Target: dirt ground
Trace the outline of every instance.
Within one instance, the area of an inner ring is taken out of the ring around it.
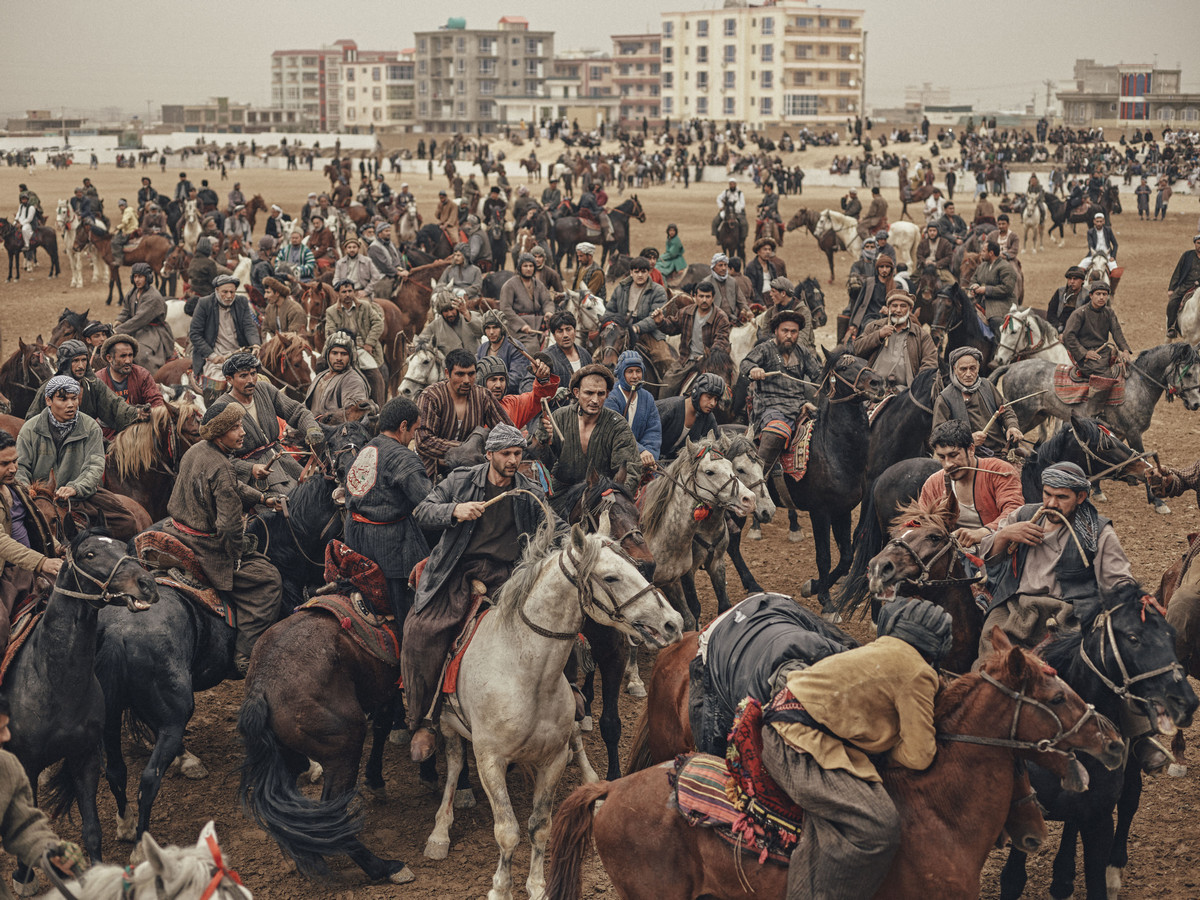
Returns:
[[[199,696],[188,743],[212,772],[206,782],[190,783],[173,774],[166,779],[156,807],[153,833],[162,842],[192,844],[205,820],[214,819],[227,857],[257,897],[290,900],[325,898],[472,898],[486,895],[497,858],[489,810],[479,789],[480,807],[458,814],[449,861],[426,861],[420,853],[433,822],[437,798],[421,787],[403,749],[389,746],[385,766],[389,800],[368,806],[364,839],[377,853],[409,860],[418,878],[408,886],[364,886],[360,871],[342,865],[333,884],[316,884],[292,872],[270,840],[242,816],[234,797],[241,750],[234,731],[241,685],[230,682]],[[1161,777],[1148,783],[1133,830],[1124,898],[1200,898],[1196,820],[1200,799],[1195,770],[1182,779]],[[1114,223],[1126,272],[1115,302],[1127,335],[1136,350],[1162,343],[1166,283],[1172,268],[1196,231],[1197,199],[1177,194],[1166,223],[1138,223],[1131,192],[1124,190],[1125,212]],[[1113,518],[1139,578],[1152,587],[1185,546],[1185,535],[1200,528],[1194,497],[1172,501],[1172,516],[1156,516],[1137,487],[1111,485],[1103,512]],[[0,284],[0,320],[3,354],[12,353],[18,337],[48,336],[61,309],[89,310],[92,318],[114,318],[99,285],[70,290],[67,260],[60,280],[47,280],[44,256],[37,271],[16,284]],[[648,221],[634,225],[632,248],[663,244],[666,224],[677,223],[688,260],[705,263],[714,249],[709,228],[720,183],[639,190]],[[48,213],[87,174],[93,178],[112,213],[120,196],[134,200],[143,170],[53,171],[41,166],[33,176],[12,168],[0,169],[0,196],[5,214],[16,208],[18,182],[27,181],[40,195]],[[806,522],[804,542],[787,543],[785,516],[765,527],[763,542],[746,544],[746,558],[765,588],[792,594],[815,572]],[[206,176],[222,196],[237,178],[248,194],[259,192],[295,216],[308,191],[324,188],[320,172],[231,171],[229,182],[219,182],[219,172],[186,167],[194,184]],[[1161,405],[1145,441],[1173,465],[1192,463],[1200,417],[1178,403]],[[1029,304],[1043,307],[1068,266],[1077,263],[1087,250],[1083,229],[1061,248],[1021,256]],[[781,252],[792,275],[826,277],[825,263],[808,234],[790,234]],[[780,206],[786,220],[799,205],[836,208],[839,189],[808,189],[802,197],[783,197]],[[101,788],[106,859],[123,861],[130,849],[114,840],[114,804]],[[444,181],[407,176],[428,218]],[[838,285],[826,287],[831,316],[845,303],[844,280],[851,260],[843,253],[837,259]],[[1030,895],[1046,892],[1050,880],[1048,853],[1031,861]],[[593,859],[585,882],[588,897],[608,893],[608,883]],[[809,170],[825,164],[833,150],[813,150],[794,157]],[[165,173],[147,170],[160,190],[169,191],[181,168],[172,162]],[[983,875],[983,897],[996,897],[997,854]],[[513,775],[518,816],[528,816],[528,786]],[[522,896],[528,858],[527,843],[517,853],[514,876]],[[622,719],[628,736],[641,702],[622,697]],[[594,766],[603,758],[598,732],[586,736]],[[570,768],[559,789],[560,798],[579,782],[578,770]],[[959,212],[969,222],[974,211],[968,195],[959,198]],[[899,210],[894,188],[885,192],[894,219]],[[60,824],[63,835],[78,839],[77,824]],[[702,590],[708,616],[713,612],[712,592]],[[558,148],[543,147],[538,156],[548,160]],[[647,675],[653,658],[643,653],[642,668]],[[1194,747],[1200,738],[1200,726],[1188,733]],[[851,628],[859,638],[868,636],[857,622]],[[134,772],[144,763],[144,755],[131,760]],[[747,199],[752,206],[760,193],[750,188]],[[911,160],[917,155],[915,145],[904,145]],[[401,178],[388,176],[394,188]]]

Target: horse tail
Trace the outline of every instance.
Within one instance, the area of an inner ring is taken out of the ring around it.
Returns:
[[[851,567],[834,601],[834,608],[839,612],[854,613],[868,596],[868,565],[870,560],[881,551],[882,533],[879,526],[873,489],[873,485],[865,493],[858,522],[853,537],[853,555]]]
[[[69,814],[72,806],[76,804],[79,798],[70,766],[68,762],[64,760],[53,772],[42,789],[42,800],[40,804],[47,812],[50,819],[54,820]]]
[[[548,851],[551,859],[549,877],[545,895],[548,900],[578,900],[582,894],[582,865],[585,853],[592,844],[595,802],[606,797],[611,786],[608,782],[603,781],[581,786],[569,795],[555,812]]]
[[[244,812],[256,821],[296,863],[301,872],[314,875],[325,869],[323,856],[344,855],[360,847],[357,837],[362,827],[362,817],[351,807],[356,795],[353,790],[331,800],[312,800],[301,794],[296,785],[296,774],[289,769],[270,723],[270,709],[266,696],[252,687],[239,712],[238,728],[246,749],[246,760],[242,766],[239,793]]]
[[[643,708],[634,727],[634,731],[630,748],[627,758],[625,769],[626,773],[630,774],[648,768],[654,764],[650,749],[650,725],[648,713],[649,704],[643,704]]]

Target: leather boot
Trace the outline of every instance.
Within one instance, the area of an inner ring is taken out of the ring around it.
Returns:
[[[437,741],[436,734],[431,726],[424,726],[413,733],[410,744],[411,759],[415,762],[420,763],[432,757],[436,749]]]
[[[1166,314],[1167,320],[1167,338],[1172,339],[1178,337],[1177,319],[1182,300],[1182,296],[1172,295],[1168,301]]]
[[[785,447],[785,440],[779,435],[768,432],[762,434],[759,446],[759,454],[763,464],[763,472],[766,477],[770,477]]]

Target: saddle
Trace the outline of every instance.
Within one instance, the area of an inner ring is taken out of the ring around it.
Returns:
[[[797,481],[802,480],[806,474],[809,457],[810,445],[814,421],[811,417],[802,422],[797,424],[793,430],[792,437],[780,458],[783,471],[786,475]]]
[[[472,603],[469,612],[459,633],[453,643],[444,663],[441,677],[443,693],[451,694],[456,692],[458,675],[465,652],[484,617],[492,608],[483,583],[478,581],[472,581]],[[429,559],[428,557],[416,563],[409,577],[409,587],[415,594]],[[398,686],[403,687],[402,681]]]
[[[27,640],[44,614],[48,597],[44,594],[33,600],[32,593],[30,601],[25,602],[13,618],[7,647],[0,662],[0,684],[2,686],[6,675],[19,650]]]
[[[297,612],[316,612],[334,616],[342,627],[358,645],[390,667],[398,668],[400,646],[398,629],[388,604],[386,580],[377,564],[351,549],[340,540],[333,540],[326,547],[324,574],[327,584],[317,591],[317,595],[297,608]]]
[[[589,210],[579,209],[576,213],[577,217],[584,226],[589,237],[600,234],[602,228],[600,222]]]
[[[204,610],[222,619],[231,627],[236,627],[236,615],[234,607],[225,601],[209,581],[199,564],[193,551],[172,535],[163,531],[146,531],[134,537],[134,545],[138,558],[155,576],[156,583],[174,589]]]
[[[1085,400],[1103,398],[1104,404],[1109,406],[1120,405],[1124,401],[1125,381],[1124,377],[1109,377],[1096,375],[1084,376],[1075,364],[1059,364],[1054,370],[1053,385],[1057,398],[1067,406],[1082,404]]]

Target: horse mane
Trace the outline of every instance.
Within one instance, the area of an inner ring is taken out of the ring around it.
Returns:
[[[108,456],[114,466],[118,478],[122,481],[136,480],[149,471],[154,464],[158,448],[165,440],[172,426],[170,410],[165,406],[151,408],[149,421],[131,424],[114,437]]]
[[[973,302],[959,284],[955,283],[949,287],[952,296],[959,305],[961,314],[962,326],[967,335],[969,340],[990,341],[984,334]]]
[[[281,370],[283,362],[286,358],[303,338],[297,332],[277,332],[273,339],[267,341],[260,349],[260,359],[264,367],[274,370]]]
[[[726,440],[722,448],[722,454],[731,460],[743,455],[751,455],[755,460],[760,460],[757,447],[747,434],[739,433],[726,434]]]
[[[891,528],[893,532],[906,528],[933,528],[941,533],[949,534],[947,519],[950,512],[951,504],[949,496],[943,496],[931,502],[919,498],[897,508],[896,513],[891,521]]]
[[[670,500],[675,482],[686,483],[698,466],[702,454],[688,452],[685,448],[667,468],[668,478],[657,478],[650,482],[643,494],[641,520],[644,532],[652,534],[657,532],[670,505]],[[705,449],[719,449],[718,442],[707,438],[694,445]]]
[[[554,513],[545,500],[540,500],[545,515],[542,523],[532,537],[527,539],[523,552],[510,577],[495,595],[494,604],[506,619],[511,619],[534,588],[544,568],[544,563],[567,542],[571,540],[569,535],[559,540],[556,530]],[[595,564],[601,548],[600,541],[585,539],[583,552],[577,560],[579,580],[584,582]]]
[[[159,889],[161,896],[200,896],[212,881],[214,874],[211,851],[206,847],[183,847],[170,846],[158,848],[166,868],[160,873],[147,861],[131,869],[118,864],[98,863],[87,872],[87,890],[81,890],[79,881],[68,881],[68,885],[74,887],[77,895],[118,898],[152,895]]]
[[[709,353],[699,364],[697,368],[699,373],[711,373],[723,376],[733,370],[733,362],[731,356],[725,351],[719,348],[712,348]]]

